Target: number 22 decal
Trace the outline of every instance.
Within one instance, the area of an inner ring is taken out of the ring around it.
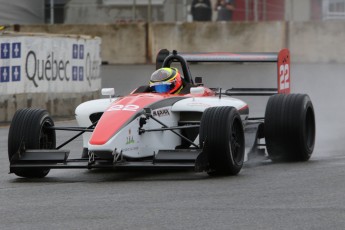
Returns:
[[[130,104],[126,105],[116,104],[118,105],[114,105],[107,109],[109,110],[106,111],[116,111],[120,110],[129,111],[136,111],[140,108],[139,107],[138,105],[134,105]]]
[[[279,78],[279,86],[280,90],[290,89],[290,80],[289,78],[290,74],[289,69],[289,64],[281,64],[279,70],[280,73]]]

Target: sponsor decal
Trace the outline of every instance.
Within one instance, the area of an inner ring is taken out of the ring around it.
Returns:
[[[1,49],[1,53],[0,55],[1,59],[10,59],[10,43],[3,43],[0,45]]]
[[[0,84],[4,84],[6,94],[25,92],[29,93],[34,92],[83,92],[91,89],[96,90],[100,88],[100,65],[101,61],[99,55],[99,39],[84,40],[59,37],[57,38],[48,38],[40,36],[21,36],[19,37],[0,37]]]
[[[84,45],[80,44],[79,47],[79,59],[84,59]]]
[[[0,82],[5,82],[3,83],[14,81],[12,82],[20,81],[21,79],[21,66],[19,66],[17,62],[13,65],[11,65],[10,59],[19,59],[21,56],[21,43],[17,42],[13,43],[1,43],[0,46],[0,58],[1,58],[3,62],[1,67],[0,68]]]
[[[40,50],[30,50],[27,52],[23,51],[23,46],[22,42],[5,42],[0,44],[0,58],[1,62],[0,77],[0,82],[18,82],[22,80],[22,75],[25,75],[28,80],[37,88],[40,87],[40,83],[52,81],[66,82],[73,81],[87,81],[89,86],[91,87],[91,81],[99,79],[99,60],[92,60],[90,53],[85,53],[85,44],[72,44],[72,60],[59,52],[53,51],[49,52],[44,56],[41,55]],[[19,64],[23,61],[23,65]]]
[[[49,81],[70,81],[70,76],[68,76],[68,70],[70,63],[70,61],[61,60],[57,60],[55,57],[54,52],[48,54],[46,58],[42,60],[38,59],[36,53],[33,51],[29,51],[26,57],[25,68],[25,72],[28,79],[33,83],[35,87],[39,87],[39,82],[44,80]]]
[[[21,79],[21,66],[12,66],[12,72],[11,70],[12,79],[13,83],[15,81],[20,81]]]
[[[126,145],[133,144],[135,143],[134,138],[131,134],[131,129],[129,129],[128,134],[128,136],[126,138]]]
[[[79,66],[79,81],[83,81],[84,79],[84,70],[83,66]]]
[[[91,85],[91,81],[99,78],[99,65],[98,61],[92,61],[89,53],[88,52],[84,61],[84,45],[73,44],[72,61],[74,64],[71,66],[70,60],[56,58],[57,55],[53,52],[49,53],[44,59],[39,59],[34,51],[29,51],[26,57],[25,66],[25,72],[28,79],[33,83],[35,87],[39,87],[39,83],[45,81],[54,81],[69,82],[70,80],[75,81],[83,81],[86,79],[90,87]],[[82,62],[78,61],[82,58]]]
[[[78,67],[77,66],[73,66],[72,69],[72,81],[77,81],[78,79],[79,74],[78,73]]]
[[[84,45],[80,44],[73,44],[72,47],[72,59],[74,60],[74,64],[78,64],[73,66],[72,67],[72,81],[84,81],[84,66],[79,64],[84,64],[78,61],[79,60],[83,60],[84,58]],[[90,86],[91,84],[90,80],[92,79],[87,78]],[[89,53],[88,56],[89,58]]]
[[[192,103],[188,103],[187,106],[198,106],[199,108],[199,106],[207,108],[212,106],[209,104],[198,102],[194,102]]]
[[[95,80],[100,79],[99,72],[100,66],[100,62],[97,60],[91,60],[90,52],[89,54],[88,52],[85,61],[85,69],[83,69],[83,76],[84,74],[89,85],[90,87],[91,85],[91,81]]]
[[[83,44],[77,45],[79,44],[73,44],[72,47],[72,58],[75,59],[84,59],[84,46]]]
[[[12,46],[12,58],[21,58],[21,43],[13,43]]]
[[[4,66],[6,67],[0,67],[0,81],[3,82],[9,82],[10,76],[10,67],[8,66]]]
[[[152,112],[153,116],[157,116],[159,117],[166,116],[170,116],[170,113],[168,109],[162,109],[158,110],[155,110]]]
[[[122,149],[122,152],[126,152],[130,151],[139,150],[139,147],[137,146],[135,147],[131,147]]]
[[[78,45],[77,44],[73,44],[72,49],[72,58],[74,59],[78,59],[78,53],[79,55],[78,49]]]

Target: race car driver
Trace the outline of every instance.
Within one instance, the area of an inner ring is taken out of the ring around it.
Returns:
[[[169,68],[165,67],[167,68],[161,68],[155,71],[151,76],[149,84],[150,87],[152,92],[162,93],[177,94],[183,89],[183,79],[177,68],[173,68],[173,67]]]

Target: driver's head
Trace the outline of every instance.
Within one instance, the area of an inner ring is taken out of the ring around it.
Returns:
[[[180,91],[183,87],[182,79],[180,74],[178,71],[178,69],[174,68],[170,67],[172,68],[161,68],[155,71],[151,76],[149,86],[150,84],[151,89],[153,92],[162,93],[171,93],[169,94],[179,93]]]

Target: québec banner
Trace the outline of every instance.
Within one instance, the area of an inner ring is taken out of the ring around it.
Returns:
[[[78,36],[34,34],[27,35],[7,34],[2,34],[0,37],[0,95],[16,94],[23,93],[63,93],[96,91],[101,88],[100,69],[101,62],[100,53],[100,49],[101,39],[96,37]]]

